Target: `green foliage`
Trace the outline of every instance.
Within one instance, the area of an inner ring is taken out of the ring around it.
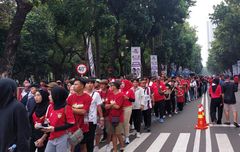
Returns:
[[[211,16],[213,23],[217,25],[217,27],[214,33],[215,37],[215,39],[212,43],[212,48],[210,49],[210,53],[207,64],[209,69],[213,72],[218,73],[222,72],[227,69],[231,69],[232,65],[236,63],[236,61],[240,59],[240,26],[240,5],[239,1],[233,0],[225,0],[225,2],[223,2],[215,7],[215,11],[214,12]]]
[[[186,18],[188,18],[189,8],[194,5],[195,1],[191,0],[153,0],[149,1],[143,0],[56,0],[50,0],[43,4],[44,0],[36,0],[32,1],[35,7],[27,17],[21,34],[22,36],[14,68],[14,74],[16,78],[23,79],[35,74],[35,78],[40,79],[46,78],[51,71],[56,79],[62,79],[68,76],[72,77],[76,75],[75,66],[80,63],[88,63],[86,52],[87,45],[86,38],[91,38],[93,45],[93,52],[96,66],[101,69],[98,76],[105,77],[113,75],[129,74],[130,70],[130,46],[141,46],[142,54],[143,70],[145,74],[148,74],[150,69],[150,54],[157,54],[159,62],[165,64],[169,64],[173,62],[180,66],[187,67],[196,72],[200,72],[202,67],[201,63],[200,48],[196,43],[197,39],[195,33],[197,32],[186,23]],[[4,36],[0,35],[0,50],[3,49]],[[5,33],[1,29],[1,27],[10,24],[0,23],[0,33]],[[14,7],[9,10],[14,11]],[[109,70],[113,67],[113,71]]]

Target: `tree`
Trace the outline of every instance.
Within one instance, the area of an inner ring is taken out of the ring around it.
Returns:
[[[225,0],[225,1],[218,5],[214,8],[214,12],[211,16],[211,19],[213,23],[217,26],[214,33],[215,39],[212,43],[212,47],[209,51],[209,56],[207,65],[210,70],[215,73],[220,73],[227,69],[231,69],[232,65],[236,63],[237,59],[238,61],[240,57],[240,27],[240,5],[239,1],[235,0]]]
[[[23,25],[25,21],[25,19],[27,15],[31,10],[33,6],[34,5],[30,2],[26,0],[16,0],[17,6],[17,7],[16,13],[11,24],[7,37],[5,45],[5,48],[0,61],[1,66],[0,69],[0,74],[3,76],[12,76],[12,72],[15,61],[16,54],[18,45],[20,40],[20,33]]]

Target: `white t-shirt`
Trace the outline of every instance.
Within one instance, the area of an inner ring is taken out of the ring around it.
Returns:
[[[144,109],[142,110],[146,110],[152,108],[151,95],[151,91],[150,87],[146,87],[144,90],[144,103],[143,101]]]
[[[93,122],[93,124],[97,124],[97,106],[102,104],[102,101],[100,95],[97,91],[94,91],[90,94],[89,94],[92,98],[92,100],[89,111],[88,116],[88,120],[89,122]]]
[[[139,87],[134,91],[135,93],[135,102],[133,102],[133,109],[140,109],[141,107],[142,104],[143,106],[144,100],[144,92],[143,88]],[[133,87],[132,89],[134,90]]]

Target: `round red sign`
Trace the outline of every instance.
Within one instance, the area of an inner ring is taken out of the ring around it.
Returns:
[[[87,71],[87,66],[84,64],[79,64],[76,69],[79,74],[84,75]]]

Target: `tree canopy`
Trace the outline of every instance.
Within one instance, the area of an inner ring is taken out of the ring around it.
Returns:
[[[218,73],[220,73],[228,69],[232,69],[232,65],[236,63],[240,58],[240,6],[240,2],[237,0],[225,0],[214,8],[214,13],[211,15],[211,19],[213,23],[217,26],[214,33],[214,40],[212,43],[212,47],[209,52],[209,56],[207,64],[208,67],[211,72]]]
[[[200,72],[202,68],[200,50],[200,46],[196,44],[197,40],[195,28],[190,27],[186,20],[189,16],[189,8],[194,5],[195,0],[106,0],[46,0],[44,1],[27,1],[33,6],[27,15],[20,34],[21,38],[15,53],[12,71],[13,76],[22,79],[33,75],[38,79],[45,79],[52,75],[56,79],[61,79],[76,75],[75,68],[77,64],[82,63],[88,64],[87,53],[87,38],[92,41],[94,59],[96,67],[96,73],[98,77],[105,77],[113,75],[118,76],[130,73],[130,50],[131,46],[141,46],[143,74],[148,75],[150,68],[150,55],[154,54],[158,55],[159,64],[167,64],[174,63],[178,66],[186,67],[196,72]],[[14,20],[14,15],[21,0],[2,1],[1,5],[5,5],[4,9],[0,10],[0,20],[5,22],[0,22],[0,58],[6,58],[4,52],[8,51],[5,46],[7,34]]]

